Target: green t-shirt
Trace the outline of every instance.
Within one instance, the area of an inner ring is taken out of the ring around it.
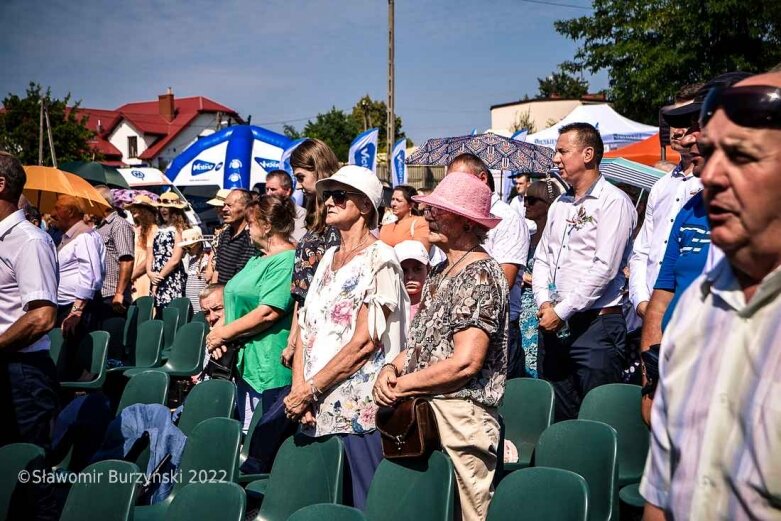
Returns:
[[[282,311],[283,315],[268,328],[243,344],[244,348],[239,352],[237,366],[239,375],[255,390],[260,393],[266,390],[289,385],[292,380],[291,371],[280,363],[281,353],[287,345],[292,319],[293,301],[290,290],[295,250],[291,249],[271,256],[261,256],[252,258],[243,269],[231,278],[226,285],[224,291],[225,323],[229,324],[264,304]]]

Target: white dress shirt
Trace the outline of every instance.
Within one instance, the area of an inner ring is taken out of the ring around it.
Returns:
[[[502,218],[499,224],[488,232],[486,241],[483,246],[487,253],[493,257],[500,264],[515,264],[519,266],[519,276],[523,273],[527,261],[530,236],[526,223],[511,206],[501,200],[497,194],[492,194],[491,214]],[[522,287],[516,277],[516,282],[512,287],[509,295],[510,303],[510,320],[517,319],[520,313],[520,302]]]
[[[526,212],[525,203],[523,195],[519,195],[512,199],[510,203],[510,207],[516,211],[525,221],[529,231],[530,235],[536,234],[536,223],[532,220],[525,218]]]
[[[672,226],[677,214],[691,197],[703,189],[700,180],[692,175],[686,176],[679,166],[674,169],[656,182],[650,191],[647,203],[645,219],[640,231],[635,240],[632,254],[629,261],[630,272],[629,291],[630,300],[635,310],[641,303],[649,300],[659,272]]]
[[[636,223],[637,215],[629,196],[600,176],[586,194],[577,201],[570,192],[561,196],[550,206],[547,222],[536,251],[533,272],[533,288],[535,300],[538,306],[554,299],[549,286],[555,285],[560,301],[554,305],[554,310],[561,319],[568,320],[574,313],[622,304],[625,279],[622,269],[625,265],[631,250],[631,235]]]
[[[52,240],[48,234],[27,221],[23,210],[19,210],[0,221],[0,334],[4,333],[27,312],[29,304],[34,301],[46,301],[57,304],[57,282],[58,272],[56,251]],[[47,334],[18,352],[31,352],[49,349],[50,343]]]
[[[58,294],[58,305],[65,305],[73,303],[77,299],[91,300],[101,288],[105,272],[105,246],[102,238],[99,233],[80,220],[65,233],[58,249],[59,270],[60,278]]]

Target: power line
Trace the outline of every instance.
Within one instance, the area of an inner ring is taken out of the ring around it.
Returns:
[[[591,11],[594,8],[579,5],[569,4],[563,3],[553,2],[542,0],[518,0],[522,2],[537,4],[546,5],[550,6],[563,7],[587,10]]]

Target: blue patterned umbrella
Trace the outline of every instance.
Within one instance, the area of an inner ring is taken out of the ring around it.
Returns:
[[[459,136],[455,137],[429,139],[407,159],[407,164],[428,165],[446,165],[459,154],[466,153],[471,153],[481,158],[491,170],[506,170],[520,172],[546,172],[553,166],[552,159],[554,151],[549,148],[511,139],[494,134],[488,134]]]

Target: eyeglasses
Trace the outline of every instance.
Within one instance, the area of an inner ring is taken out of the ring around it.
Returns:
[[[781,128],[781,88],[769,86],[753,85],[751,86],[737,86],[725,88],[715,88],[710,91],[703,102],[700,114],[700,124],[703,128],[719,108],[723,109],[730,120],[740,126],[751,128]]]
[[[438,219],[443,214],[447,213],[447,211],[436,207],[430,206],[426,206],[423,210],[424,216],[430,216],[434,219]]]
[[[323,202],[327,201],[329,198],[333,199],[334,204],[339,205],[344,205],[349,195],[363,195],[358,192],[353,192],[341,189],[335,190],[322,190],[322,198]]]

